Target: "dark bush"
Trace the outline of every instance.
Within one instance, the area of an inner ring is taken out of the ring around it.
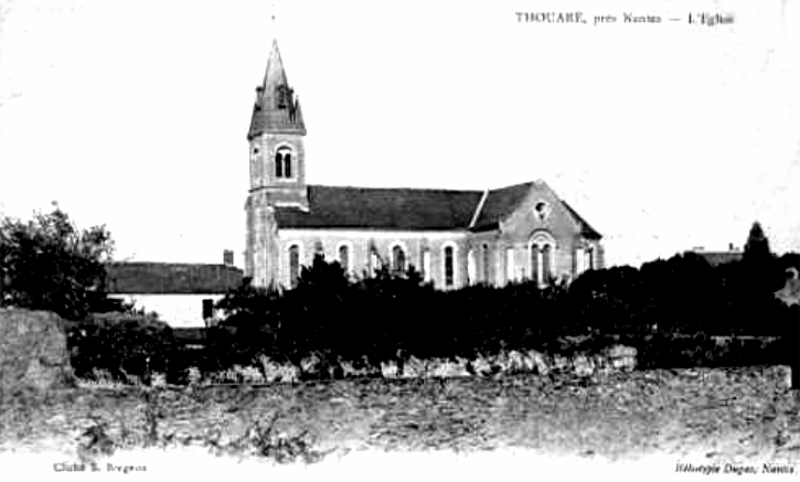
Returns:
[[[218,328],[209,331],[209,362],[218,369],[237,364],[251,364],[260,354],[296,362],[312,353],[334,366],[339,359],[355,362],[368,358],[373,361],[402,360],[414,355],[419,358],[489,355],[508,350],[597,353],[613,343],[625,343],[639,349],[640,366],[666,368],[728,364],[752,364],[769,358],[764,354],[751,353],[751,345],[717,344],[717,337],[738,335],[786,336],[797,321],[796,315],[773,296],[773,292],[753,282],[753,267],[743,262],[711,267],[703,257],[690,253],[644,264],[641,268],[621,267],[586,272],[569,286],[556,283],[542,289],[532,282],[513,283],[501,288],[479,285],[451,291],[436,291],[415,272],[398,273],[383,269],[361,279],[350,279],[338,265],[317,258],[311,267],[303,270],[296,288],[287,292],[277,289],[260,290],[244,286],[218,303],[229,316]],[[762,277],[772,276],[783,269],[781,261],[759,268]]]
[[[150,317],[120,313],[95,314],[83,321],[67,323],[67,336],[71,357],[71,362],[76,375],[85,378],[92,378],[94,369],[108,371],[117,381],[129,381],[133,376],[146,383],[155,372],[167,374],[169,370],[169,360],[175,358],[173,351],[175,347],[171,327]]]

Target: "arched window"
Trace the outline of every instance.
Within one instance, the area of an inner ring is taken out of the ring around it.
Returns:
[[[539,273],[540,275],[540,259],[539,261],[540,253],[540,249],[538,244],[532,244],[530,250],[531,274],[531,279],[539,282],[540,280]]]
[[[543,230],[539,230],[532,235],[530,248],[531,252],[531,279],[535,280],[540,286],[549,282],[551,277],[555,276],[554,258],[554,254],[557,248],[556,242],[552,235],[548,232]]]
[[[300,260],[299,245],[292,245],[289,249],[289,276],[290,284],[292,288],[296,287],[299,279],[300,265]]]
[[[341,244],[338,250],[338,260],[340,265],[345,271],[349,271],[349,248],[346,244]]]
[[[444,249],[444,278],[445,286],[450,287],[454,286],[454,274],[455,270],[454,249],[452,246],[446,246]]]
[[[292,153],[291,148],[282,145],[277,151],[275,157],[275,176],[278,178],[292,178]]]
[[[276,109],[283,109],[287,108],[289,99],[288,90],[287,85],[276,85],[275,94]]]
[[[381,266],[381,258],[378,253],[377,248],[374,241],[370,241],[368,245],[369,261],[369,276],[373,276],[376,270],[379,270]]]
[[[542,250],[542,283],[549,284],[553,273],[552,268],[552,247],[547,243]]]
[[[284,177],[288,178],[292,178],[292,157],[291,152],[285,152],[283,158],[284,165],[283,168],[284,173]]]
[[[392,249],[392,269],[396,272],[400,273],[405,272],[406,268],[406,258],[405,253],[403,249],[400,245],[395,245]]]

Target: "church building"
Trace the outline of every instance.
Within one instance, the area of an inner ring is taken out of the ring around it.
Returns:
[[[535,278],[542,286],[554,279],[573,279],[587,269],[597,269],[603,267],[601,236],[542,180],[482,191],[474,190],[349,187],[306,184],[305,128],[301,106],[287,80],[278,47],[274,39],[263,83],[258,87],[248,136],[250,159],[250,188],[245,207],[246,219],[245,275],[256,286],[278,285],[289,288],[295,285],[303,265],[310,265],[317,254],[338,262],[353,275],[369,275],[382,266],[402,271],[412,266],[439,289],[455,289],[471,284],[483,283],[500,286],[509,282]]]

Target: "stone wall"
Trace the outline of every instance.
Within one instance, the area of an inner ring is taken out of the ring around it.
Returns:
[[[71,381],[72,375],[65,331],[64,321],[54,313],[13,308],[0,308],[0,391],[4,395],[25,388],[44,390],[65,385]]]

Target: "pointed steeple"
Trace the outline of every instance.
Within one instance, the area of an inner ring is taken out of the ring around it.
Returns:
[[[267,85],[270,82],[280,84],[288,84],[285,71],[278,46],[277,39],[273,38],[272,42],[271,49],[263,82],[263,85]]]
[[[256,88],[256,98],[248,138],[250,140],[266,132],[306,135],[306,132],[297,98],[289,85],[278,47],[277,40],[273,39],[272,46],[264,78],[262,84]]]

